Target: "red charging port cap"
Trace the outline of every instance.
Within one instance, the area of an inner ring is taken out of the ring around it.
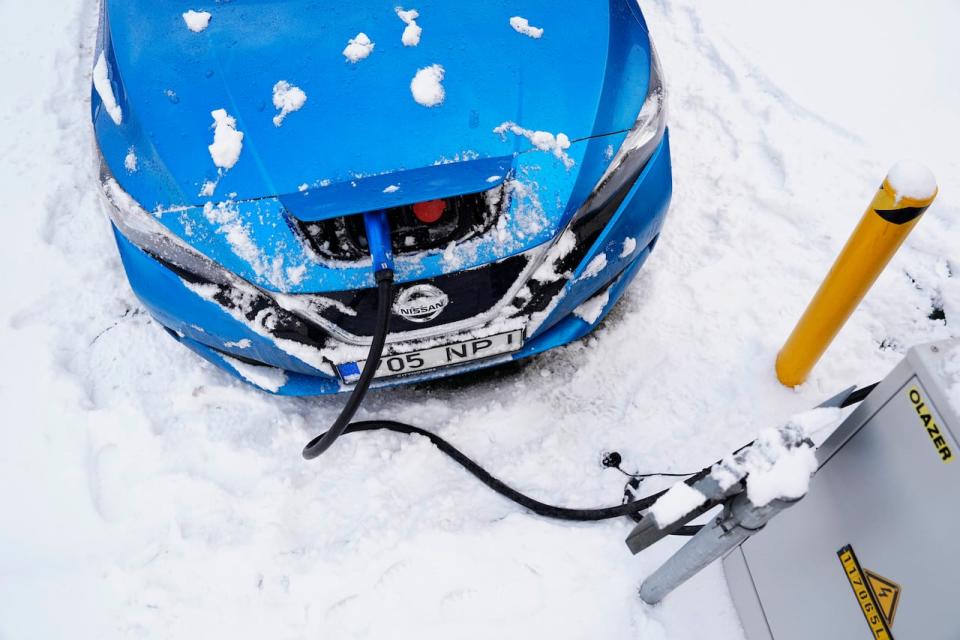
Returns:
[[[421,222],[427,224],[431,224],[437,222],[443,215],[447,206],[445,200],[440,199],[417,203],[413,205],[413,212],[416,218]]]

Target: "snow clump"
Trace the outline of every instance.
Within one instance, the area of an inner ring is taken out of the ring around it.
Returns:
[[[349,62],[354,64],[366,58],[371,54],[375,47],[375,43],[373,43],[365,33],[361,32],[354,38],[349,40],[348,44],[342,52]]]
[[[575,315],[591,325],[596,323],[602,314],[609,302],[610,289],[608,288],[602,292],[592,297],[577,307],[574,311]]]
[[[422,28],[416,23],[416,19],[419,18],[419,13],[416,9],[406,10],[397,6],[395,10],[397,15],[406,25],[401,38],[404,46],[410,47],[414,47],[418,45],[420,41],[422,32]]]
[[[199,11],[189,10],[181,15],[186,25],[191,32],[198,33],[203,31],[208,27],[211,17],[211,13],[204,11]]]
[[[269,392],[276,393],[289,381],[284,371],[270,366],[262,366],[249,364],[225,354],[218,354],[223,360],[235,370],[238,375],[248,382]]]
[[[560,262],[576,248],[577,244],[576,235],[568,229],[560,237],[556,242],[549,250],[543,262],[532,275],[532,279],[544,284],[557,281],[567,274],[558,273],[556,269]]]
[[[518,16],[510,17],[510,25],[519,33],[534,39],[540,39],[544,33],[544,29],[531,26],[526,18]]]
[[[724,491],[746,477],[748,499],[754,506],[762,507],[777,499],[796,500],[806,495],[810,480],[818,465],[814,449],[810,438],[819,431],[837,425],[843,417],[839,408],[817,408],[792,417],[784,427],[767,429],[761,432],[750,447],[715,466],[711,474]]]
[[[706,497],[699,491],[684,482],[678,482],[656,501],[649,511],[654,518],[658,528],[663,529],[702,505],[706,501]]]
[[[544,131],[535,131],[521,127],[516,122],[508,121],[493,129],[498,134],[505,139],[508,131],[514,134],[528,139],[539,150],[552,152],[554,156],[561,160],[569,171],[576,163],[565,151],[570,148],[571,144],[568,136],[563,133],[554,134]]]
[[[411,82],[410,88],[416,102],[426,107],[435,107],[441,104],[445,98],[445,90],[441,83],[444,78],[445,72],[444,67],[438,64],[419,69]]]
[[[273,117],[273,123],[276,127],[280,127],[288,114],[301,109],[307,100],[307,96],[300,88],[290,84],[289,82],[282,80],[273,85],[273,105],[281,112]]]
[[[590,261],[581,276],[579,280],[586,280],[597,276],[607,267],[608,261],[605,253],[600,253]]]
[[[124,166],[126,170],[130,173],[135,173],[138,169],[138,159],[136,155],[135,148],[131,146],[128,151],[125,157],[124,162]]]
[[[102,51],[98,58],[93,71],[93,79],[94,87],[102,101],[104,107],[114,124],[119,125],[122,123],[122,110],[117,101],[109,77],[109,73],[106,61]]]
[[[244,134],[236,129],[236,120],[223,109],[219,109],[211,112],[214,122],[214,139],[213,144],[209,145],[208,149],[215,165],[219,168],[229,170],[235,165],[239,158],[242,150],[242,142]]]
[[[887,179],[891,187],[895,190],[899,197],[917,200],[925,200],[935,196],[938,188],[936,180],[930,169],[921,163],[910,161],[900,161],[890,170]]]

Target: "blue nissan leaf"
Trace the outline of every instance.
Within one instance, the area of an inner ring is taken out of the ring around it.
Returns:
[[[368,384],[380,386],[428,380],[521,359],[579,339],[595,328],[620,298],[655,246],[668,208],[672,185],[664,84],[659,63],[637,0],[488,0],[480,3],[421,0],[398,8],[395,0],[209,0],[205,2],[103,0],[94,62],[92,112],[104,200],[129,282],[146,309],[176,340],[227,372],[273,394],[314,395],[350,391],[370,368]]]

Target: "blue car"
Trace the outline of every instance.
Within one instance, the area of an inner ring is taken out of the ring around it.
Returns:
[[[593,331],[619,299],[655,246],[668,208],[672,184],[664,83],[637,0],[491,0],[465,3],[429,0],[398,8],[393,0],[303,0],[204,2],[104,0],[94,61],[92,112],[106,206],[130,285],[148,311],[177,341],[231,374],[273,394],[314,395],[348,391],[358,382],[377,333],[378,269],[387,266],[394,281],[389,304],[389,328],[372,386],[417,382],[522,359],[578,339]]]

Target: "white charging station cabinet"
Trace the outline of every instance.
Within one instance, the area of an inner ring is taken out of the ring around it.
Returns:
[[[960,339],[916,347],[821,446],[818,452],[819,470],[812,480],[808,495],[726,556],[723,563],[731,593],[749,640],[856,640],[861,639],[960,640],[960,459]]]

